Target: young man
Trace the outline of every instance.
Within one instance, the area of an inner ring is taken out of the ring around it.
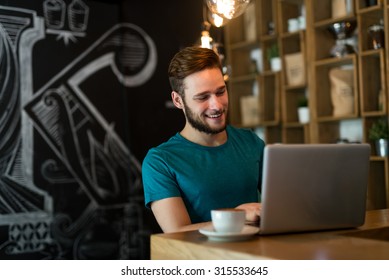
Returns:
[[[186,121],[183,130],[158,147],[150,149],[142,164],[142,170],[146,207],[150,207],[158,223],[164,232],[182,231],[198,229],[210,223],[210,210],[220,208],[241,208],[246,210],[246,219],[252,223],[259,219],[260,205],[258,201],[261,179],[264,142],[250,130],[240,129],[227,125],[228,95],[218,55],[213,50],[197,47],[189,47],[182,50],[175,55],[170,64],[168,73],[172,91],[171,95],[174,105],[183,111]]]

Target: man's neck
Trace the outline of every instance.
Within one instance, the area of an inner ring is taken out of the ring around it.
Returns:
[[[219,146],[227,142],[227,134],[226,130],[223,131],[217,134],[210,134],[202,132],[199,131],[188,125],[186,125],[182,131],[180,133],[183,137],[192,142],[203,146],[214,147]]]

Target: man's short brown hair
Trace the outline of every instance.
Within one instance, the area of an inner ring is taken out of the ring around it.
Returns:
[[[222,68],[219,56],[212,50],[210,49],[198,47],[186,47],[177,53],[173,58],[170,63],[168,70],[169,81],[173,91],[177,92],[182,96],[184,96],[184,90],[185,88],[183,80],[188,76],[194,73],[207,69],[218,68],[222,72]]]

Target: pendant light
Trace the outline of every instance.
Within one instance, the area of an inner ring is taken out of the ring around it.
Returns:
[[[211,12],[220,16],[221,17],[229,20],[237,17],[241,15],[245,10],[250,2],[250,0],[205,0],[207,5],[211,11]]]
[[[222,17],[215,13],[211,13],[213,12],[211,10],[207,8],[208,12],[207,11],[208,20],[211,24],[218,28],[223,26],[227,24],[230,20]]]
[[[212,49],[212,44],[211,44],[213,39],[212,38],[210,35],[210,32],[209,32],[211,25],[209,22],[205,21],[204,20],[201,35],[201,39],[200,37],[201,43],[201,47],[204,48]]]

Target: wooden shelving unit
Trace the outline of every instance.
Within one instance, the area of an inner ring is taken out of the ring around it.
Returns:
[[[266,59],[266,53],[264,50],[277,42],[277,38],[276,7],[272,1],[258,1],[256,0],[249,4],[255,7],[249,8],[250,12],[231,21],[225,28],[226,32],[225,37],[227,49],[227,56],[232,67],[232,72],[228,84],[230,95],[230,123],[239,127],[260,127],[264,129],[265,141],[270,142],[281,142],[280,119],[280,73],[270,71],[270,65]],[[241,109],[243,101],[247,102],[256,103],[250,105],[251,110],[257,109],[258,118],[249,122],[245,121],[247,119]],[[250,24],[250,30],[244,30],[246,22],[255,22],[255,24]],[[268,32],[270,28],[273,32]]]
[[[230,121],[233,125],[261,130],[266,143],[335,143],[340,139],[345,138],[345,130],[354,129],[359,137],[357,141],[370,143],[372,147],[368,201],[368,209],[380,209],[389,206],[389,166],[387,157],[378,157],[375,152],[374,142],[369,140],[368,132],[374,121],[383,117],[388,117],[388,105],[389,57],[388,48],[374,49],[370,42],[369,27],[374,24],[384,24],[384,30],[388,30],[389,22],[389,0],[378,0],[376,5],[367,7],[364,0],[344,1],[352,4],[344,14],[333,16],[333,0],[278,0],[274,1],[262,0],[251,0],[255,12],[232,20],[225,28],[225,34],[227,54],[232,70],[231,78],[228,83],[230,98]],[[333,69],[345,69],[352,82],[347,96],[352,100],[352,105],[346,113],[336,114],[331,88],[333,84]],[[353,45],[355,52],[339,57],[330,56],[332,49],[337,42],[336,37],[328,30],[333,24],[346,21],[356,24],[355,31],[346,43]],[[303,82],[291,85],[288,77],[287,58],[294,55],[301,55],[305,71]],[[281,71],[273,72],[267,59],[267,50],[274,44],[278,44],[282,65]],[[242,116],[246,112],[241,100],[248,96],[256,105],[258,117],[256,122],[247,124]],[[303,95],[309,100],[310,119],[309,123],[299,123],[297,111],[297,102]],[[304,20],[306,26],[300,26],[299,30],[290,29],[290,23],[295,19]],[[389,46],[388,32],[385,32],[385,45]],[[247,22],[251,22],[249,31],[245,29]]]
[[[309,142],[309,124],[304,124],[299,122],[298,113],[298,100],[305,96],[309,101],[309,94],[307,86],[306,63],[307,59],[306,44],[306,35],[305,26],[300,26],[296,29],[290,29],[288,20],[297,20],[303,17],[305,23],[305,17],[302,12],[303,8],[305,10],[305,0],[290,0],[286,1],[277,1],[278,16],[279,32],[279,36],[280,54],[282,58],[282,85],[281,89],[282,111],[282,127],[283,135],[282,140],[286,143],[304,143]],[[303,68],[293,68],[291,73],[303,71],[299,74],[303,77],[296,82],[288,78],[288,57],[299,56]]]

